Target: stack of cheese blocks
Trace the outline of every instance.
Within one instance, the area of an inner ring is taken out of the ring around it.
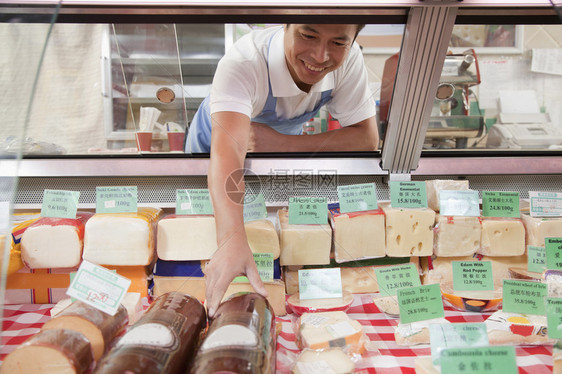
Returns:
[[[157,237],[157,253],[158,259],[154,273],[152,294],[156,297],[171,291],[179,291],[197,298],[203,302],[205,298],[205,290],[204,268],[217,249],[217,241],[215,219],[213,215],[169,215],[164,217],[158,222]],[[240,230],[245,230],[252,253],[271,253],[274,259],[278,259],[280,255],[279,239],[273,223],[266,219],[248,221]],[[285,284],[280,278],[280,272],[276,272],[278,277],[271,282],[265,282],[265,286],[268,293],[268,300],[273,307],[276,315],[285,315]],[[238,292],[249,292],[254,290],[248,282],[232,282],[223,298]]]

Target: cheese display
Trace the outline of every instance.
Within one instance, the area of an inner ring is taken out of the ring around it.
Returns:
[[[217,249],[216,225],[214,216],[210,215],[167,215],[158,222],[157,235],[157,252],[158,258],[165,260],[182,261],[201,260],[210,259]]]
[[[533,217],[528,214],[521,214],[522,221],[525,227],[526,241],[526,245],[538,246],[545,247],[545,238],[550,237],[562,237],[562,217]]]
[[[434,248],[433,253],[437,256],[445,257],[458,256],[468,256],[474,254],[480,249],[481,231],[480,217],[460,216],[447,216],[437,215],[434,230]]]
[[[112,340],[124,330],[128,322],[128,314],[126,308],[122,305],[120,305],[115,315],[112,316],[80,301],[75,301],[61,312],[54,318],[48,321],[43,325],[42,330],[57,329],[69,329],[79,332],[85,336],[90,342],[95,361],[99,360]]]
[[[440,207],[439,192],[442,190],[469,190],[469,180],[425,180],[426,188],[428,208],[438,212],[440,211]]]
[[[94,365],[94,361],[90,344],[84,335],[76,331],[66,329],[42,330],[31,337],[5,358],[0,368],[0,374],[26,374],[30,373],[53,374],[78,374],[89,373]]]
[[[279,237],[273,223],[269,220],[265,219],[249,221],[244,224],[248,243],[250,248],[253,253],[272,253],[275,260],[280,257],[280,250]]]
[[[482,220],[481,246],[477,253],[489,256],[519,256],[525,254],[526,250],[525,243],[525,229],[521,219],[499,218],[484,217]]]
[[[396,295],[388,296],[380,296],[380,294],[373,297],[373,301],[375,305],[380,311],[389,315],[394,318],[398,318],[400,314],[400,308],[398,303],[398,299]]]
[[[330,312],[305,313],[298,319],[296,331],[298,344],[300,348],[318,349],[322,349],[334,347],[344,348],[350,352],[361,354],[364,350],[364,338],[361,324],[357,321],[353,320],[343,311],[328,311]]]
[[[281,265],[324,265],[330,263],[330,253],[332,242],[332,231],[328,223],[324,224],[288,224],[288,209],[280,209],[278,212],[278,225],[281,251],[280,256],[280,261]]]
[[[353,295],[348,292],[343,292],[342,297],[333,298],[311,299],[301,299],[299,293],[292,295],[287,299],[287,303],[292,312],[297,315],[301,315],[305,313],[323,312],[330,311],[347,311],[353,302]]]
[[[501,345],[505,344],[516,345],[553,344],[555,340],[548,337],[546,316],[542,315],[532,315],[516,313],[509,313],[501,311],[497,311],[490,316],[485,322],[488,333],[489,341],[491,345]]]
[[[149,265],[153,259],[155,250],[155,233],[154,227],[158,218],[163,213],[161,209],[146,207],[140,207],[136,213],[97,213],[86,222],[83,259],[99,265],[121,265],[125,266],[138,265]]]
[[[395,328],[395,340],[398,345],[406,345],[429,344],[430,342],[429,324],[436,324],[451,323],[444,318],[436,318],[405,324],[399,323]]]
[[[331,349],[315,350],[304,349],[300,354],[292,370],[292,374],[326,373],[339,374],[346,374],[354,372],[355,364],[351,359],[343,350],[336,348]]]
[[[173,292],[158,297],[140,319],[121,337],[117,343],[102,359],[97,365],[94,373],[124,373],[147,374],[172,373],[186,373],[189,369],[201,335],[207,321],[204,307],[199,301],[187,295],[177,292]]]
[[[433,252],[433,228],[435,220],[435,212],[430,209],[422,209],[392,208],[389,203],[381,203],[380,205],[385,214],[386,222],[386,254],[391,257],[430,256]]]
[[[197,353],[193,367],[190,373],[195,374],[202,374],[224,372],[273,374],[275,370],[276,346],[276,338],[275,315],[266,299],[258,294],[254,293],[244,293],[234,295],[220,304],[209,326],[206,336]]]
[[[75,219],[61,218],[42,217],[34,222],[23,232],[21,240],[21,254],[24,264],[31,269],[60,268],[76,267],[80,264],[82,255],[85,224],[92,215],[92,213],[84,212],[77,212]]]
[[[341,213],[338,206],[330,207],[330,222],[333,233],[333,238],[332,243],[336,262],[340,263],[357,260],[381,257],[385,257],[385,217],[382,209],[345,213]]]

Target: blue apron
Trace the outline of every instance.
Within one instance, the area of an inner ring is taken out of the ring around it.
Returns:
[[[298,135],[302,134],[302,125],[315,116],[322,106],[332,99],[331,94],[332,90],[322,91],[320,100],[312,111],[304,113],[297,117],[290,119],[283,119],[278,117],[276,110],[277,98],[273,96],[272,91],[270,78],[268,72],[268,96],[262,112],[256,117],[252,118],[251,121],[266,124],[280,133],[290,135]],[[193,118],[189,128],[185,146],[185,153],[209,153],[211,142],[211,120],[209,102],[209,96],[207,96],[201,104],[198,110]]]

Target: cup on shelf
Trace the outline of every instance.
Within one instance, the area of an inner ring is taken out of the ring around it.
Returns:
[[[140,131],[136,132],[137,145],[137,149],[142,152],[150,152],[151,150],[152,136],[152,132],[150,131]]]
[[[181,131],[169,131],[167,133],[169,145],[169,148],[171,152],[183,152],[184,146],[184,144],[185,132]]]

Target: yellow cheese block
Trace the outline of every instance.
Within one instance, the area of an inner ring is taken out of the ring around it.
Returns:
[[[280,250],[279,237],[273,223],[269,220],[263,219],[261,220],[255,220],[244,223],[248,243],[250,248],[253,253],[272,253],[275,260],[280,257]]]
[[[525,227],[526,237],[526,245],[538,246],[545,247],[545,238],[550,237],[562,237],[562,218],[556,217],[532,217],[528,214],[521,214],[522,221]]]
[[[353,320],[343,311],[331,311],[329,312],[305,313],[297,320],[297,341],[301,348],[318,349],[323,349],[337,347],[344,348],[348,348],[353,352],[363,352],[363,343],[362,339],[363,335],[361,324],[357,321]]]
[[[434,231],[434,254],[437,256],[447,257],[458,256],[468,256],[474,254],[480,249],[481,231],[480,217],[460,216],[447,216],[437,215]]]
[[[204,260],[210,259],[217,249],[216,226],[214,215],[171,215],[165,217],[158,222],[157,235],[157,257],[163,260],[174,261],[181,261]]]
[[[484,217],[482,221],[481,246],[477,253],[489,256],[519,256],[525,254],[525,229],[521,219],[505,218],[494,218]]]
[[[437,179],[435,180],[426,180],[426,189],[428,208],[438,212],[440,211],[440,207],[439,192],[442,190],[469,190],[469,180],[441,180]]]

